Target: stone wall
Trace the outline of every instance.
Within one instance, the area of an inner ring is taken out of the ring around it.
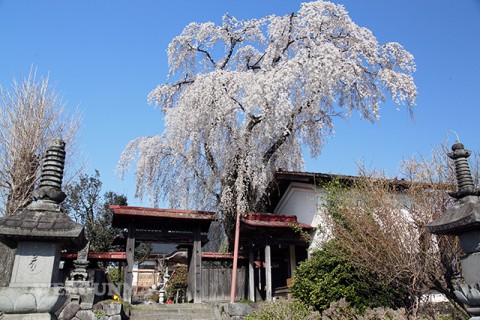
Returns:
[[[72,301],[63,308],[58,316],[58,320],[115,320],[128,319],[124,312],[122,303],[115,301],[105,301],[95,304],[92,309],[81,309],[78,301]]]

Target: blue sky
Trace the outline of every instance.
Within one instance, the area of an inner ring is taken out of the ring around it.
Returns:
[[[131,140],[141,135],[154,135],[162,132],[162,118],[158,110],[147,104],[147,94],[157,85],[167,80],[167,44],[190,22],[220,21],[223,14],[228,13],[242,19],[260,17],[270,14],[282,15],[298,10],[302,1],[273,0],[161,1],[88,0],[78,1],[50,0],[0,0],[0,85],[7,86],[16,78],[27,75],[32,65],[37,67],[40,74],[49,74],[70,108],[80,107],[84,114],[81,136],[81,144],[87,156],[87,174],[99,168],[105,189],[127,194],[131,205],[149,205],[133,198],[135,187],[132,176],[122,182],[113,172],[124,146]],[[448,130],[457,130],[461,140],[469,149],[480,150],[480,0],[388,0],[348,0],[334,2],[343,4],[356,24],[369,28],[381,43],[397,41],[415,56],[417,68],[415,78],[419,93],[412,122],[406,109],[387,102],[382,107],[380,121],[371,124],[354,117],[347,121],[338,119],[334,134],[317,160],[307,159],[305,170],[325,173],[356,174],[356,162],[363,162],[370,168],[384,169],[391,177],[396,176],[399,162],[416,154],[428,155],[432,147],[446,141],[450,144],[456,139]]]

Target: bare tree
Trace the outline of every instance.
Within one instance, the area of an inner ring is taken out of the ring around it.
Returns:
[[[66,142],[68,155],[67,159],[66,174],[75,172],[81,168],[76,140],[81,120],[81,116],[78,111],[68,113],[62,100],[51,85],[48,77],[41,77],[37,79],[36,71],[32,70],[28,76],[23,78],[19,81],[13,81],[11,88],[0,87],[0,216],[10,215],[23,208],[31,202],[33,189],[39,175],[40,163],[49,141],[56,137],[60,137]],[[0,278],[4,282],[8,283],[14,253],[2,244],[0,244],[0,255],[2,256],[0,268]]]
[[[38,177],[39,166],[49,140],[56,137],[61,137],[66,143],[68,156],[66,161],[71,165],[66,167],[67,173],[72,171],[72,159],[78,160],[78,149],[76,145],[76,141],[81,119],[79,112],[69,113],[65,110],[65,105],[61,98],[50,84],[48,77],[40,77],[37,81],[36,72],[32,71],[27,78],[23,78],[18,82],[14,80],[10,90],[0,86],[0,213],[6,216],[26,206],[31,200],[31,194]]]
[[[348,259],[355,265],[372,270],[376,277],[406,292],[406,304],[414,312],[418,308],[419,297],[428,290],[433,289],[445,294],[450,300],[454,300],[452,283],[458,272],[458,264],[461,253],[456,237],[442,236],[434,236],[426,231],[425,226],[452,205],[452,200],[446,192],[455,188],[455,174],[452,162],[446,157],[446,151],[443,147],[433,151],[432,158],[420,157],[404,161],[402,165],[403,179],[387,179],[384,174],[376,172],[371,173],[361,170],[362,177],[353,187],[345,188],[341,193],[336,186],[327,188],[326,205],[333,222],[334,236],[339,244],[347,253]],[[475,172],[473,176],[478,177],[478,163],[474,163]]]

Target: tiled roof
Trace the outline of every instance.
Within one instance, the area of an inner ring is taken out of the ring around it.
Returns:
[[[124,252],[89,252],[88,255],[88,259],[91,260],[106,260],[110,261],[117,260],[126,260],[126,253]],[[76,259],[78,255],[77,253],[63,253],[61,256],[62,259]]]
[[[290,228],[294,225],[298,226],[303,229],[315,229],[312,226],[298,222],[297,217],[292,215],[270,214],[249,214],[244,216],[242,220],[243,224],[254,227],[264,227],[268,228],[272,227],[277,228]]]
[[[343,175],[339,174],[319,173],[312,172],[286,171],[280,170],[275,172],[275,180],[278,181],[283,181],[281,180],[300,182],[312,183],[316,183],[322,181],[328,181],[337,180],[346,183],[358,181],[365,178],[361,176]],[[403,179],[393,178],[385,178],[387,179],[381,177],[377,178],[372,178],[375,180],[384,181],[394,187],[401,187],[405,188],[409,187],[412,183]]]
[[[179,210],[171,209],[153,208],[126,206],[111,205],[110,208],[116,216],[132,216],[147,217],[168,218],[179,219],[202,220],[216,220],[216,213],[214,212],[201,211],[189,210]]]
[[[83,226],[71,220],[66,213],[59,210],[52,211],[48,210],[42,211],[26,209],[12,215],[0,219],[0,238],[8,238],[41,239],[49,240],[60,239],[69,239],[75,242],[82,242],[83,232]]]
[[[233,253],[214,252],[202,252],[202,258],[207,259],[233,259]],[[241,259],[246,259],[246,257],[242,255],[238,255],[238,258]]]
[[[275,176],[277,179],[283,177],[288,177],[300,179],[303,177],[306,178],[316,178],[322,180],[330,180],[334,179],[347,180],[355,180],[360,178],[357,176],[346,175],[336,174],[323,173],[313,172],[289,171],[286,171],[280,170],[275,172]]]
[[[269,202],[266,208],[267,211],[275,211],[275,208],[278,203],[287,190],[290,184],[294,182],[300,183],[309,184],[313,187],[316,186],[320,186],[324,183],[332,181],[338,181],[346,186],[350,186],[359,181],[362,181],[363,177],[357,176],[325,173],[313,172],[289,171],[278,170],[275,173],[273,181],[268,185],[267,192],[269,195]],[[380,178],[377,180],[387,182],[395,190],[402,190],[411,186],[411,182],[408,182],[402,179],[387,179],[385,180]]]

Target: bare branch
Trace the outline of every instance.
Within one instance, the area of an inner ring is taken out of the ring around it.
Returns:
[[[68,114],[65,109],[65,105],[54,91],[47,78],[36,79],[36,74],[33,69],[29,76],[18,82],[14,81],[10,91],[0,87],[0,173],[0,202],[3,207],[1,211],[5,214],[10,214],[26,206],[31,200],[31,193],[37,180],[40,163],[44,151],[49,141],[56,137],[61,137],[67,143],[67,173],[73,169],[72,165],[81,158],[75,145],[77,134],[82,116],[77,113]]]
[[[216,64],[216,63],[213,59],[209,52],[201,48],[200,46],[195,48],[189,44],[190,49],[194,51],[197,51],[204,54],[207,58],[212,64],[214,67]]]

